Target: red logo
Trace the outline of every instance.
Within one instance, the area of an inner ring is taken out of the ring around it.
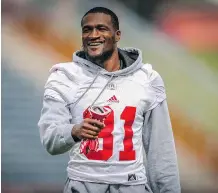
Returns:
[[[108,102],[119,103],[119,99],[118,101],[115,95],[113,95],[108,101]]]

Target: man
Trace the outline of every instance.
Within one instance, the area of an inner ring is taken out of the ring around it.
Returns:
[[[161,192],[180,193],[180,188],[178,170],[174,142],[167,105],[164,84],[159,74],[153,70],[150,64],[143,64],[141,51],[133,48],[125,49],[118,49],[117,44],[121,36],[118,17],[110,10],[99,6],[88,11],[81,20],[83,50],[74,53],[73,62],[58,64],[52,67],[50,76],[46,84],[45,89],[43,108],[39,124],[41,140],[48,152],[53,155],[60,154],[70,151],[70,160],[67,167],[68,177],[64,191],[66,193],[128,193]],[[146,169],[143,164],[143,147],[146,153]]]

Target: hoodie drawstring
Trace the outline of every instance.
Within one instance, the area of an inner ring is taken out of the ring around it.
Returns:
[[[114,75],[112,73],[112,75],[108,81],[103,88],[99,94],[90,106],[91,107],[92,107],[101,95],[106,88],[107,86],[111,81],[112,80]]]
[[[66,105],[66,107],[68,107],[73,104],[74,104],[74,105],[73,109],[75,106],[82,98],[88,91],[94,83],[98,76],[99,76],[100,72],[99,70],[97,74],[95,77],[92,82],[82,95],[74,102],[72,102]]]
[[[66,107],[68,107],[73,104],[74,104],[73,108],[73,110],[76,105],[83,97],[89,90],[94,83],[98,76],[99,76],[100,72],[99,70],[97,74],[95,77],[92,82],[82,95],[74,102],[72,102],[66,105]],[[112,73],[112,75],[101,91],[94,101],[92,103],[90,106],[93,106],[103,92],[107,86],[111,81],[113,79],[114,75]]]

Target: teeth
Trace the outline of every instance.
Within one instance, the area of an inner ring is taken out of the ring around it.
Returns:
[[[103,43],[99,43],[98,42],[94,43],[91,43],[88,45],[92,46],[96,46],[101,44]]]

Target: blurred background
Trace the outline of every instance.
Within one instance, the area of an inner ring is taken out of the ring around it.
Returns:
[[[49,155],[41,145],[37,125],[40,115],[44,86],[48,76],[48,72],[52,65],[60,62],[71,61],[73,52],[81,48],[81,36],[80,21],[85,12],[96,6],[104,6],[113,10],[119,16],[122,35],[119,47],[136,47],[142,50],[144,63],[150,63],[163,77],[167,91],[168,101],[176,143],[182,189],[182,193],[207,193],[218,192],[218,49],[218,0],[121,0],[117,1],[113,0],[2,0],[2,122],[2,193],[55,193],[62,192],[66,177],[66,168],[68,160],[68,154],[56,156]]]

